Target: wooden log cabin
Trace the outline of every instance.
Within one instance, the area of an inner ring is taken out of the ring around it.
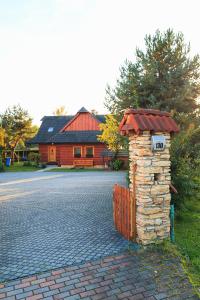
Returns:
[[[98,141],[98,136],[101,132],[99,126],[100,123],[105,122],[105,115],[94,115],[82,107],[76,114],[75,116],[65,115],[67,116],[46,116],[42,118],[42,123],[37,134],[33,139],[29,140],[28,144],[38,144],[41,162],[51,164],[56,164],[60,166],[65,166],[70,168],[75,167],[103,167],[107,166],[112,157],[112,153],[109,151],[104,143]],[[127,161],[128,159],[127,155],[122,155],[121,159]]]

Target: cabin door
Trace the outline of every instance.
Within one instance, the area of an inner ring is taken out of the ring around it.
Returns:
[[[56,146],[49,146],[48,151],[48,161],[51,162],[56,162]]]

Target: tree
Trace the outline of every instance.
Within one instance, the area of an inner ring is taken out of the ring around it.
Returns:
[[[65,106],[59,106],[61,107],[57,107],[53,113],[55,116],[62,116],[67,114],[66,109],[65,111]]]
[[[4,142],[5,132],[3,128],[1,127],[0,128],[0,171],[1,173],[4,169],[2,158],[2,150],[4,146]],[[1,126],[1,123],[0,125]]]
[[[100,130],[102,130],[102,134],[98,136],[98,140],[102,142],[107,144],[108,148],[115,153],[115,156],[122,146],[124,138],[120,135],[119,128],[119,124],[115,117],[111,114],[106,116],[106,122],[100,124]]]
[[[109,85],[106,90],[106,96],[105,105],[111,113],[115,113],[118,117],[122,116],[124,109],[129,107],[136,108],[140,107],[145,108],[152,108],[169,111],[189,113],[198,108],[197,100],[200,94],[200,83],[199,79],[200,71],[200,62],[198,54],[192,57],[190,53],[190,45],[186,45],[184,41],[184,37],[182,33],[175,34],[170,28],[162,34],[158,29],[154,36],[146,35],[145,40],[146,51],[143,51],[137,48],[135,62],[128,61],[121,67],[120,74],[120,79],[118,79],[114,90]]]
[[[93,109],[92,108],[91,112],[93,115],[97,115],[98,114],[97,110]]]
[[[170,148],[172,166],[171,168],[172,178],[172,182],[178,191],[178,194],[172,194],[172,201],[176,206],[177,209],[183,207],[186,201],[191,198],[196,198],[199,193],[199,184],[198,179],[200,171],[200,126],[196,127],[192,123],[186,130],[182,130],[176,137],[172,139],[171,150]]]
[[[0,149],[4,147],[5,141],[4,143],[5,135],[5,130],[4,129],[0,127]]]
[[[173,196],[172,203],[173,201],[178,209],[188,198],[195,197],[199,191],[199,184],[196,183],[197,177],[200,171],[200,117],[199,119],[200,105],[197,100],[200,98],[200,60],[198,54],[192,57],[190,53],[190,45],[184,44],[184,38],[182,33],[175,34],[170,28],[166,32],[162,33],[157,30],[154,36],[148,35],[145,38],[145,51],[136,48],[136,57],[135,62],[126,61],[124,65],[121,69],[120,77],[117,81],[115,88],[107,87],[105,104],[109,111],[115,114],[120,121],[125,109],[130,107],[135,108],[151,108],[165,110],[172,113],[181,128],[181,133],[175,136],[172,140],[171,154],[172,168],[172,182],[178,190],[178,194]]]
[[[32,120],[27,111],[20,107],[20,105],[16,105],[8,108],[2,116],[2,126],[5,132],[4,143],[5,141],[5,148],[11,150],[11,156],[14,160],[14,152],[16,148],[19,143],[23,142],[23,143],[33,135],[33,133]]]

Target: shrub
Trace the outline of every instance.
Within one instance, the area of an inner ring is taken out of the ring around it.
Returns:
[[[200,166],[200,128],[195,128],[191,125],[190,128],[180,133],[172,139],[171,150],[171,159],[172,165],[171,167],[172,183],[178,191],[178,194],[172,194],[172,203],[174,203],[177,210],[184,206],[184,202],[194,197],[196,198],[199,191],[199,185],[197,181],[197,177],[199,176]]]
[[[39,167],[43,169],[46,168],[46,163],[42,163],[38,165],[40,166]]]
[[[40,155],[38,153],[30,152],[28,155],[28,161],[32,162],[36,165],[38,166],[39,164],[40,159]]]
[[[0,172],[3,172],[4,170],[4,166],[2,157],[1,146],[0,149]]]
[[[116,160],[112,161],[112,165],[111,166],[113,170],[117,171],[121,169],[123,164],[123,161],[122,161],[118,159],[114,159]]]
[[[0,172],[4,172],[5,171],[3,163],[0,163]]]

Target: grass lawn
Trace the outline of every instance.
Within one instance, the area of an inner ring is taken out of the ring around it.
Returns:
[[[15,162],[14,165],[9,166],[11,167],[6,167],[5,165],[5,171],[8,172],[17,172],[32,171],[36,171],[40,169],[40,168],[33,166],[23,166],[23,162]]]
[[[188,201],[187,205],[185,210],[181,212],[180,217],[176,218],[175,225],[175,235],[176,243],[181,253],[185,259],[183,263],[185,268],[188,273],[191,280],[194,285],[195,286],[200,288],[200,196],[199,199],[193,200]],[[200,289],[199,292],[200,294]]]

